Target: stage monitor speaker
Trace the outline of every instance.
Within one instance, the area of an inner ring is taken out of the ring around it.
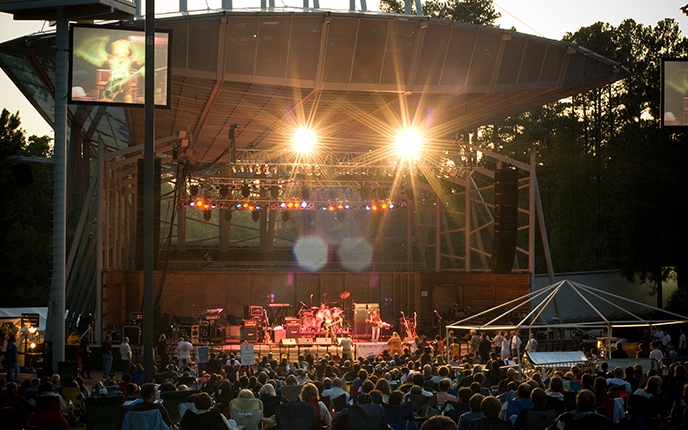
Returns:
[[[330,338],[316,338],[315,340],[315,344],[319,346],[331,346],[332,344],[332,339]]]
[[[276,343],[280,343],[281,341],[282,340],[286,338],[286,331],[282,329],[282,330],[275,329],[274,331],[273,329],[274,337],[274,342]]]
[[[178,324],[181,325],[186,326],[190,326],[194,324],[194,318],[192,317],[179,317],[178,320]]]
[[[492,273],[499,274],[508,274],[512,271],[516,254],[518,219],[518,171],[512,167],[504,167],[495,171],[495,205],[494,238],[490,268]]]
[[[123,326],[123,336],[129,338],[129,345],[141,345],[141,326]]]
[[[313,346],[313,339],[311,338],[298,338],[297,341],[298,346],[306,346],[310,347]]]
[[[296,339],[290,338],[286,338],[281,340],[281,345],[284,346],[296,346]]]

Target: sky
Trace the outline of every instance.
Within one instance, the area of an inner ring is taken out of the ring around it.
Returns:
[[[687,4],[688,0],[577,0],[573,1],[557,0],[495,0],[493,3],[502,16],[496,23],[503,28],[515,27],[517,31],[558,40],[567,32],[574,32],[581,28],[600,21],[616,26],[626,19],[631,18],[640,23],[653,26],[659,21],[665,18],[673,18],[678,22],[684,36],[688,36],[688,18],[678,9]],[[3,95],[1,105],[13,113],[19,111],[22,124],[28,135],[36,134],[53,136],[52,128],[48,125],[5,74],[0,70],[0,90]],[[0,43],[33,33],[52,29],[46,21],[13,21],[12,15],[3,13],[0,16]],[[188,0],[189,10],[205,9],[207,3],[212,8],[219,7],[220,0]],[[157,0],[156,9],[158,13],[175,11],[179,0]],[[342,9],[348,8],[348,0],[320,0],[321,8]],[[259,0],[234,0],[234,7],[248,7],[260,5]],[[285,5],[295,7],[302,5],[302,0],[275,0],[276,6],[280,7]],[[368,0],[368,10],[375,10],[379,8],[377,0]]]

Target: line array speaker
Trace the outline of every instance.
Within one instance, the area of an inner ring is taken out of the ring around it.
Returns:
[[[510,166],[506,166],[495,171],[495,209],[494,238],[490,268],[492,273],[499,274],[510,274],[513,268],[516,253],[518,218],[518,173],[516,169]]]

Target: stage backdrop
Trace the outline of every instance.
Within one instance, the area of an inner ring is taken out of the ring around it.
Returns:
[[[163,290],[159,291],[161,272],[155,272],[155,298],[159,297],[158,305],[160,316],[167,314],[170,321],[180,317],[199,317],[206,309],[223,308],[223,320],[228,315],[234,315],[241,321],[245,305],[267,306],[271,301],[291,304],[286,315],[295,316],[302,304],[317,306],[323,301],[335,306],[350,309],[353,303],[379,303],[382,319],[391,323],[396,331],[402,311],[408,316],[418,313],[418,331],[432,335],[437,328],[436,309],[449,323],[458,319],[453,308],[477,310],[499,304],[530,292],[529,274],[500,275],[475,273],[419,273],[399,272],[389,273],[305,272],[171,271],[166,273]],[[132,312],[141,312],[143,275],[139,270],[104,273],[103,302],[103,327],[107,329],[127,323]],[[347,290],[351,295],[344,301],[339,296]]]

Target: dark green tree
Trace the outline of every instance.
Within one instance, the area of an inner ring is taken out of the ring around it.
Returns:
[[[4,193],[5,206],[0,213],[0,277],[6,287],[0,297],[0,307],[43,306],[48,304],[52,258],[51,247],[52,219],[52,190],[51,186],[52,170],[50,164],[21,161],[11,157],[18,156],[26,156],[47,157],[51,155],[50,139],[48,136],[38,137],[34,135],[27,139],[25,131],[20,128],[21,122],[18,113],[12,114],[4,108],[0,116],[0,186]],[[33,182],[25,183],[20,173],[26,173],[29,168]]]
[[[466,1],[452,0],[443,1],[437,0],[427,0],[422,5],[423,13],[428,16],[462,22],[481,25],[493,25],[496,20],[502,15],[494,9],[492,0],[464,0]],[[380,9],[385,12],[404,14],[405,10],[405,6],[403,1],[395,0],[380,0]],[[415,15],[415,5],[413,4],[410,8]]]

